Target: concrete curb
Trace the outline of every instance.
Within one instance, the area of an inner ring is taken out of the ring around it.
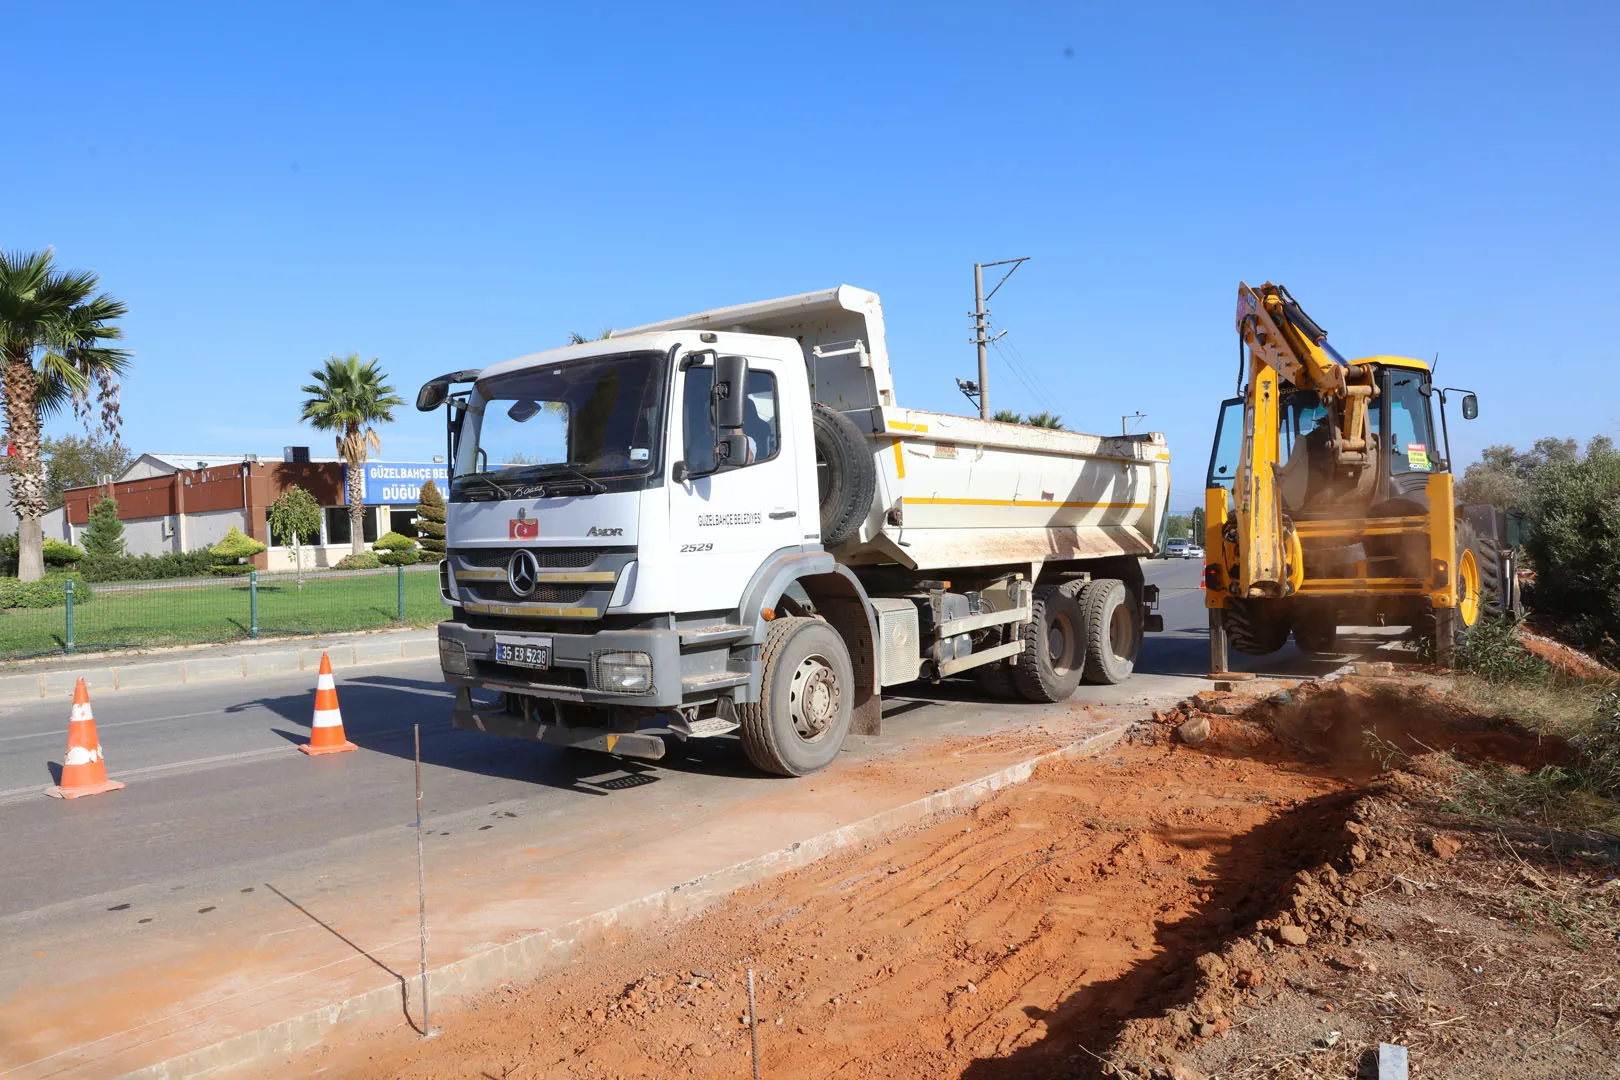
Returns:
[[[582,948],[609,938],[695,916],[740,889],[811,864],[840,850],[878,840],[936,815],[975,807],[1003,789],[1027,782],[1042,765],[1098,753],[1116,742],[1132,724],[1124,722],[1109,730],[867,818],[580,919],[555,929],[541,931],[428,971],[429,993],[436,1004],[482,992],[513,978],[534,979],[565,966]],[[395,982],[125,1074],[121,1080],[188,1080],[226,1069],[258,1064],[315,1047],[342,1023],[362,1023],[398,1015],[418,981],[413,978],[406,983]]]
[[[323,651],[329,655],[334,668],[408,660],[430,659],[438,656],[436,631],[403,631],[319,647],[297,644],[230,655],[156,660],[115,665],[102,664],[74,670],[57,670],[0,677],[0,706],[71,697],[77,679],[83,677],[92,692],[99,694],[109,691],[217,682],[221,680],[253,678],[317,670]]]

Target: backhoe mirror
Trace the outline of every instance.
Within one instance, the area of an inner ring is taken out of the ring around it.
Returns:
[[[714,368],[713,398],[715,409],[715,424],[719,441],[717,445],[723,444],[733,431],[743,427],[745,419],[745,390],[748,367],[747,358],[740,355],[723,355],[716,358]]]
[[[1468,393],[1463,397],[1461,405],[1462,416],[1466,420],[1473,420],[1477,418],[1478,414],[1478,401],[1477,396],[1473,393]]]

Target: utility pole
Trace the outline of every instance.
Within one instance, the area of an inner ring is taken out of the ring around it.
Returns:
[[[977,349],[978,373],[978,393],[981,418],[988,420],[991,415],[987,381],[987,345],[1003,335],[999,334],[994,338],[987,337],[989,311],[984,305],[1029,256],[1016,259],[974,265],[975,310],[971,313],[975,320],[975,342]],[[984,294],[982,269],[991,266],[1010,265],[1011,267],[988,295]]]
[[[1144,419],[1146,415],[1140,412],[1135,413],[1122,416],[1122,435],[1128,435],[1128,423],[1132,420],[1139,420]]]

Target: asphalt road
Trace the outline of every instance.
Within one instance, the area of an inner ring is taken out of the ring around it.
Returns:
[[[661,782],[668,798],[700,799],[746,784],[773,783],[752,771],[733,740],[712,740],[691,760],[654,765],[630,764],[450,728],[449,699],[435,663],[407,662],[343,670],[337,679],[347,734],[360,751],[313,759],[291,749],[307,740],[314,691],[305,676],[105,694],[93,704],[112,775],[129,786],[114,794],[65,802],[41,796],[64,749],[66,707],[58,702],[0,709],[0,867],[0,932],[45,931],[53,921],[96,906],[226,885],[254,873],[319,874],[323,848],[337,842],[359,845],[413,820],[412,724],[421,724],[426,812],[443,835],[478,828],[493,805],[512,806],[546,826],[562,828],[584,802],[600,808],[618,788]],[[1172,691],[1191,692],[1207,668],[1206,620],[1195,561],[1146,563],[1147,579],[1160,584],[1166,632],[1148,637],[1135,678],[1120,687],[1083,687],[1075,701],[1117,704]],[[906,741],[945,733],[990,732],[1029,722],[1039,707],[986,700],[965,683],[892,695],[886,703],[884,736],[864,742],[865,752],[890,750]],[[1267,658],[1270,670],[1280,674],[1312,674],[1334,666],[1289,651]]]

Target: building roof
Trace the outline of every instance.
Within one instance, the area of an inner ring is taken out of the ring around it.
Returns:
[[[283,460],[279,454],[252,454],[248,453],[226,454],[186,453],[143,453],[117,478],[118,482],[171,474],[185,470],[208,468],[251,462],[273,463]],[[310,463],[338,462],[340,458],[311,456]]]

